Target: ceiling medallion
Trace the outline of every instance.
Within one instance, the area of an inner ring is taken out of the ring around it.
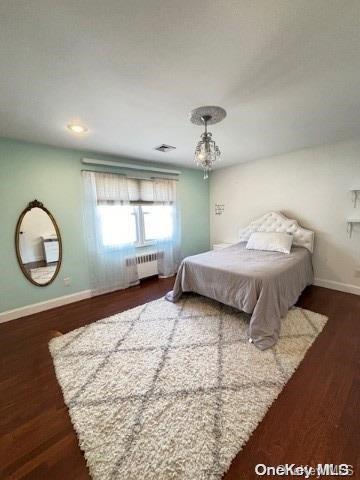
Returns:
[[[212,134],[207,131],[207,126],[220,122],[226,117],[226,112],[223,108],[216,106],[205,106],[194,109],[190,113],[190,121],[196,125],[202,125],[206,128],[204,132],[201,136],[201,139],[196,146],[194,159],[197,165],[203,168],[204,172],[204,179],[208,179],[208,174],[216,160],[218,160],[221,154],[220,149],[212,138]]]

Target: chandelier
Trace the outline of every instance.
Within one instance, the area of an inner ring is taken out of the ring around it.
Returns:
[[[226,115],[226,112],[223,108],[214,106],[206,106],[204,107],[200,107],[191,111],[190,116],[191,122],[197,125],[202,125],[206,128],[204,132],[201,136],[201,140],[196,145],[194,159],[197,165],[203,168],[204,174],[204,179],[208,179],[208,174],[214,164],[220,157],[221,153],[219,148],[212,138],[212,134],[207,129],[208,125],[217,123],[224,119]]]

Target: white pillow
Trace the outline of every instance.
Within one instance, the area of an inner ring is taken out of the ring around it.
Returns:
[[[280,232],[255,232],[251,234],[251,235],[247,243],[246,248],[249,249],[259,250],[274,251],[281,252],[289,254],[292,246],[293,239],[292,235],[286,233]]]

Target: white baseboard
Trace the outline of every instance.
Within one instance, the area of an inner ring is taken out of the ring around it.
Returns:
[[[360,286],[355,285],[351,284],[347,284],[330,280],[323,279],[319,278],[315,278],[314,285],[323,287],[327,288],[344,292],[360,295]]]
[[[0,313],[0,323],[6,322],[12,320],[37,313],[71,303],[86,299],[91,297],[91,290],[86,290],[55,298],[45,301],[29,305],[11,310]]]
[[[91,297],[91,290],[85,290],[79,292],[55,298],[45,301],[33,304],[7,311],[0,313],[0,323],[2,323],[30,315],[71,303],[86,299]],[[360,286],[333,281],[319,278],[315,278],[314,285],[349,293],[360,295]]]

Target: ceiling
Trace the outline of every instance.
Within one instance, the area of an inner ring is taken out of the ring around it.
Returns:
[[[193,152],[202,130],[188,121],[190,109],[203,105],[220,105],[228,111],[227,119],[210,128],[223,153],[219,167],[317,145],[360,137],[360,1],[316,0],[310,2],[301,0],[180,0],[103,0],[2,0],[0,4],[0,136],[114,154],[122,157],[193,166]],[[73,135],[65,127],[72,121],[81,121],[90,129],[86,136]],[[167,154],[152,149],[162,143],[173,145],[178,148]]]

